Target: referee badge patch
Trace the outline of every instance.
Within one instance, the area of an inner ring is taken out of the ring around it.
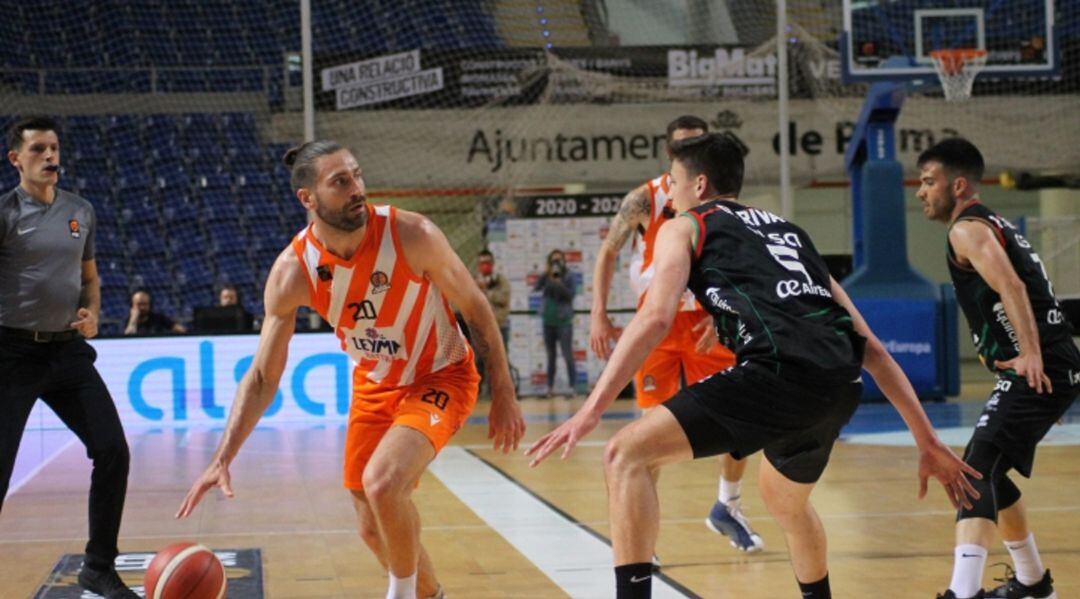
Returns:
[[[69,221],[69,228],[71,236],[76,239],[81,237],[80,228],[78,221],[74,219]]]

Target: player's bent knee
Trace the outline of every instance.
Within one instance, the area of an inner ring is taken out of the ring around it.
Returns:
[[[118,468],[127,469],[130,462],[130,453],[128,445],[125,439],[121,438],[115,442],[104,445],[96,448],[89,455],[96,465],[105,465],[111,468]]]
[[[368,468],[364,473],[362,481],[365,497],[374,510],[381,505],[399,498],[402,494],[406,494],[411,487],[399,480],[391,472]]]
[[[998,510],[1013,504],[1019,497],[1019,490],[1004,476],[1009,467],[1007,459],[1003,456],[1000,449],[991,443],[980,441],[972,441],[965,451],[965,461],[982,475],[982,479],[968,478],[971,484],[979,494],[979,498],[970,501],[973,505],[969,508],[961,506],[956,516],[958,521],[973,518],[983,518],[996,523]],[[1000,497],[997,491],[1005,489],[1006,497]]]
[[[645,464],[640,454],[629,437],[621,431],[606,443],[603,457],[604,473],[610,476],[622,473],[637,467],[643,468]]]

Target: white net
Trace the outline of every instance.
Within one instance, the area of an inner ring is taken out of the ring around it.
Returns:
[[[941,50],[930,52],[946,101],[961,101],[970,99],[975,79],[986,65],[987,57],[986,51],[971,49],[961,49],[957,50]]]
[[[262,314],[262,282],[273,258],[306,217],[291,198],[283,172],[275,167],[283,151],[282,142],[269,127],[272,113],[284,109],[289,77],[285,62],[288,53],[299,49],[299,15],[296,3],[251,1],[212,3],[191,1],[67,2],[47,0],[32,7],[18,2],[0,1],[0,32],[8,42],[0,46],[0,119],[5,128],[16,116],[45,113],[59,118],[62,153],[61,186],[84,196],[95,205],[101,227],[96,234],[98,266],[103,280],[103,334],[119,334],[129,316],[128,293],[139,287],[150,291],[155,310],[191,326],[198,308],[216,305],[218,288],[229,283],[239,288],[241,301],[253,314]],[[17,182],[17,172],[6,166],[0,170],[0,181],[5,189]]]
[[[1024,218],[1027,238],[1034,243],[1043,266],[1048,277],[1054,286],[1055,295],[1060,299],[1080,300],[1080,216],[1072,216],[1038,217]]]
[[[748,147],[747,179],[749,198],[775,210],[780,152],[789,154],[795,187],[844,181],[843,157],[867,86],[841,84],[838,42],[844,22],[838,3],[790,0],[785,41],[790,67],[790,147],[778,147],[776,8],[771,0],[543,0],[322,0],[312,3],[317,137],[336,139],[354,148],[365,171],[372,199],[422,211],[440,226],[470,265],[500,216],[527,219],[522,196],[575,190],[602,195],[589,216],[609,217],[613,198],[667,169],[663,127],[678,115],[696,114]],[[29,5],[1,0],[0,34],[12,43],[0,45],[0,118],[44,111],[62,118],[64,185],[94,201],[104,224],[98,239],[107,331],[117,333],[127,315],[127,292],[138,286],[152,289],[157,308],[191,323],[196,307],[212,304],[218,285],[237,283],[250,310],[261,313],[259,288],[274,256],[305,218],[290,195],[280,155],[303,137],[300,79],[300,8],[295,0],[61,2],[46,0]],[[927,88],[910,93],[897,129],[898,158],[910,169],[918,153],[948,135],[973,138],[994,170],[1063,170],[1080,163],[1075,117],[1078,53],[1075,3],[1061,3],[1059,46],[1063,71],[1057,80],[994,79],[985,74],[973,82],[973,98],[960,107],[943,101],[939,92]],[[528,277],[536,255],[504,256],[501,267],[515,276],[515,295],[529,297]],[[567,243],[572,227],[549,225],[531,230],[537,253]],[[843,220],[844,200],[822,208],[807,203],[796,207],[800,217]],[[583,253],[578,308],[589,307],[591,254]],[[1034,16],[1033,0],[1021,0],[1013,13]],[[2,168],[0,181],[6,189],[17,181],[13,169]],[[838,233],[824,250],[843,251],[847,237]],[[586,334],[579,326],[574,343],[584,353]],[[595,231],[580,240],[579,249],[598,242]]]

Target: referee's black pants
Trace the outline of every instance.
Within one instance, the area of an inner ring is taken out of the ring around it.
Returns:
[[[89,540],[86,546],[86,565],[98,568],[111,568],[118,553],[117,543],[126,492],[129,463],[129,450],[118,414],[108,390],[93,364],[96,351],[82,339],[45,343],[3,335],[0,339],[0,511],[8,489],[19,444],[34,403],[40,397],[80,439],[93,463],[89,496]]]

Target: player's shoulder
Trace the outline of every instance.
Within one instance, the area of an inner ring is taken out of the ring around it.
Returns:
[[[10,203],[18,201],[18,187],[13,187],[5,191],[0,192],[0,206],[5,206]]]
[[[277,256],[268,274],[266,282],[266,292],[267,298],[274,297],[296,305],[306,304],[309,297],[309,288],[314,285],[305,265],[301,262],[290,242]]]
[[[96,213],[93,205],[90,201],[76,193],[67,190],[56,188],[56,197],[54,201],[54,205],[61,206],[63,211],[71,218],[79,218],[80,215],[95,215]]]
[[[420,242],[442,233],[437,225],[424,215],[417,212],[394,208],[393,212],[394,216],[393,221],[399,237],[404,243],[413,242]]]
[[[4,218],[8,214],[17,209],[19,202],[19,195],[16,187],[0,193],[0,218]]]

